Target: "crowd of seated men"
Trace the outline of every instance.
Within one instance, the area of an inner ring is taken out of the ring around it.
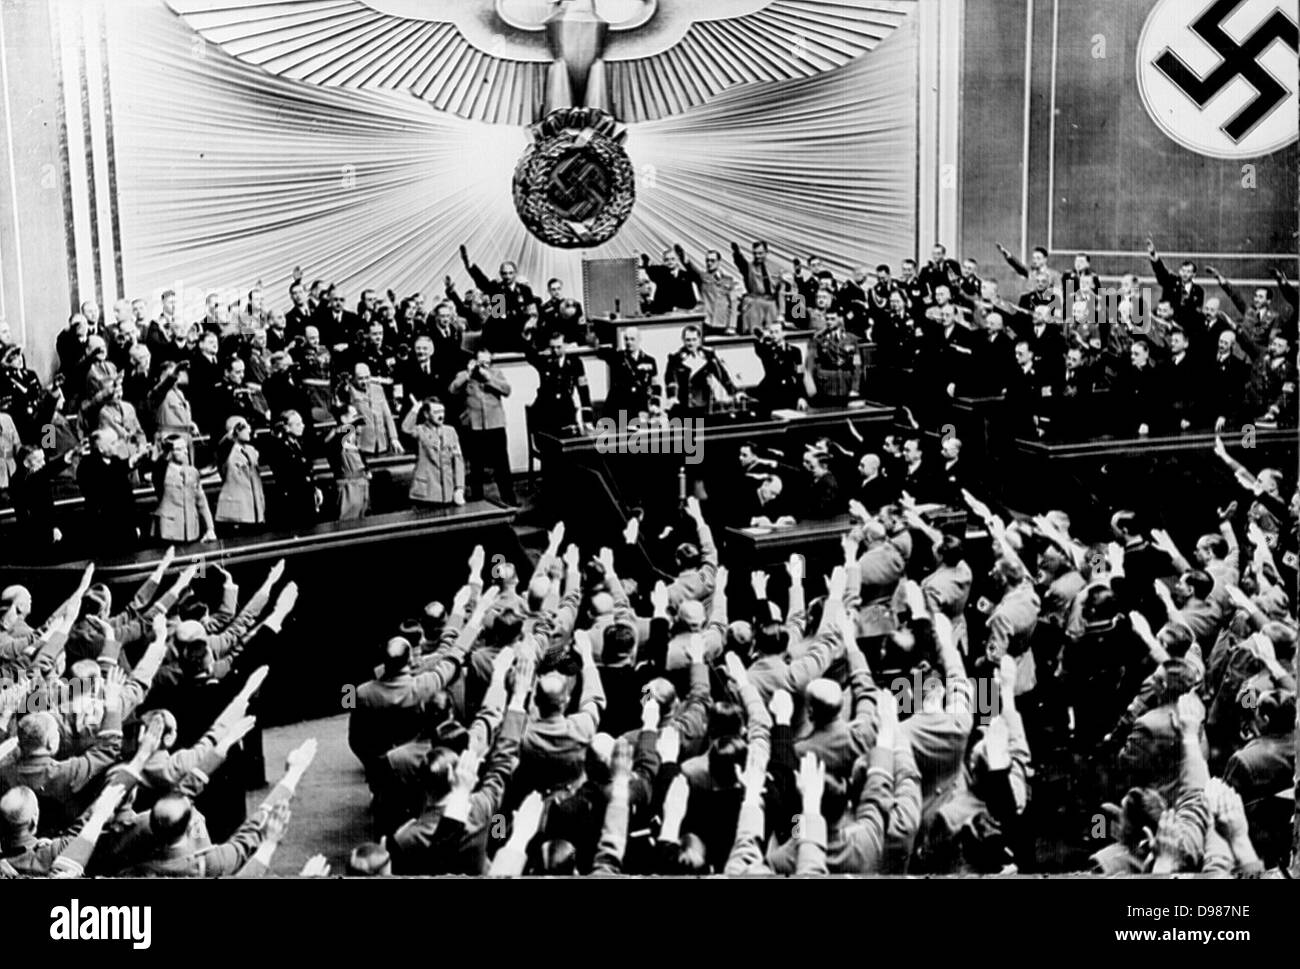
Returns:
[[[93,566],[87,568],[78,587],[53,609],[17,584],[0,591],[0,877],[75,877],[85,875],[185,877],[254,876],[263,873],[289,822],[289,801],[316,752],[312,739],[290,753],[285,773],[256,812],[246,814],[246,793],[266,785],[256,713],[257,697],[298,591],[294,582],[281,583],[285,564],[280,562],[241,607],[239,588],[225,571],[216,567],[209,582],[192,565],[163,588],[173,558],[170,550],[128,604],[115,604],[108,586],[93,582]]]

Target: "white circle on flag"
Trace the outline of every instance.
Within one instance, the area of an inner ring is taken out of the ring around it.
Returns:
[[[1140,96],[1149,115],[1166,135],[1189,150],[1212,157],[1227,159],[1257,158],[1274,152],[1300,139],[1300,57],[1286,38],[1275,36],[1252,57],[1259,69],[1278,83],[1283,92],[1260,118],[1234,131],[1232,122],[1262,96],[1242,72],[1233,69],[1217,80],[1211,76],[1227,62],[1223,51],[1249,46],[1252,37],[1280,15],[1296,30],[1296,0],[1245,0],[1234,6],[1225,0],[1198,3],[1187,0],[1159,0],[1146,20],[1139,39],[1137,54],[1137,79]],[[1168,71],[1175,59],[1188,70],[1191,90],[1177,81],[1178,71]],[[1201,34],[1193,27],[1201,21]],[[1193,96],[1200,93],[1202,104]]]

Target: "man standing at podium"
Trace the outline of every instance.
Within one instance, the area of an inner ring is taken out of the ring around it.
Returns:
[[[733,395],[738,391],[727,369],[714,350],[702,346],[702,330],[692,323],[682,330],[683,347],[669,355],[665,370],[666,406],[673,408],[678,415],[707,413],[713,403],[725,394]]]
[[[680,247],[663,250],[663,264],[651,264],[649,255],[642,255],[642,267],[655,285],[652,310],[656,314],[667,314],[694,309],[699,303],[695,285],[696,274],[683,264]]]
[[[653,357],[640,349],[640,337],[638,327],[626,327],[621,333],[622,349],[604,348],[599,353],[609,367],[609,391],[604,407],[605,415],[616,419],[619,412],[626,412],[629,424],[641,414],[649,412],[652,404],[659,402],[662,396],[657,364]]]

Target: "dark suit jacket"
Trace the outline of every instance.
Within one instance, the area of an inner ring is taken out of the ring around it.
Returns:
[[[430,359],[427,372],[421,369],[421,364],[412,357],[399,363],[394,372],[394,383],[400,385],[407,400],[421,401],[431,397],[442,397],[445,391],[444,372],[437,364],[436,359]]]
[[[652,304],[652,312],[659,314],[695,308],[699,302],[692,275],[684,266],[675,274],[662,265],[650,265],[647,270],[649,277],[655,284],[655,293]]]

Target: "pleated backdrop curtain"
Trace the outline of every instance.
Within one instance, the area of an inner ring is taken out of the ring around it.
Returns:
[[[911,19],[875,50],[841,68],[815,77],[740,89],[677,116],[630,126],[627,147],[638,174],[637,208],[616,239],[591,250],[557,250],[538,242],[518,221],[511,198],[511,175],[527,140],[523,128],[467,121],[438,112],[416,97],[332,89],[274,78],[203,42],[158,0],[106,4],[124,272],[128,294],[155,300],[164,288],[177,287],[189,312],[198,309],[207,290],[236,295],[261,280],[273,305],[283,306],[292,270],[340,284],[351,303],[365,287],[440,294],[445,274],[467,285],[456,251],[461,242],[491,275],[500,259],[518,260],[521,274],[539,288],[553,275],[579,293],[582,259],[653,253],[677,241],[699,260],[704,250],[765,237],[781,262],[796,254],[818,253],[837,271],[899,259],[914,249],[917,74],[917,32]]]

